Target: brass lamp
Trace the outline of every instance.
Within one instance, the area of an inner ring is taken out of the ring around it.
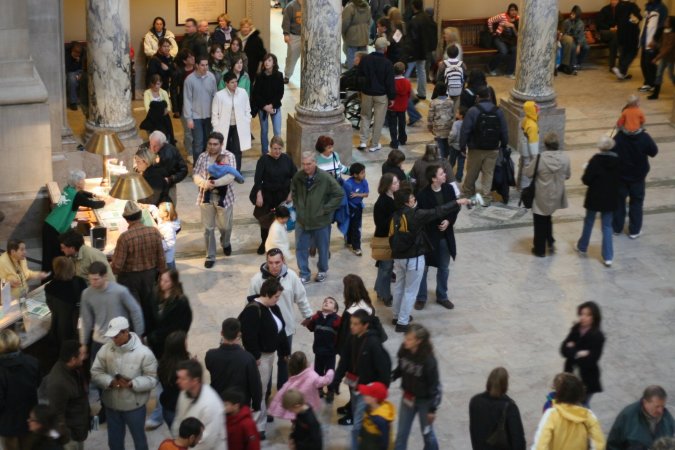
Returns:
[[[130,172],[120,175],[119,177],[111,189],[109,193],[111,197],[123,200],[127,200],[136,201],[148,198],[153,194],[153,189],[142,176],[142,175],[135,172]]]
[[[85,146],[86,151],[90,153],[100,155],[103,160],[103,173],[101,186],[109,186],[108,161],[108,157],[115,156],[124,150],[124,146],[115,132],[107,131],[98,131],[92,135],[92,136]]]

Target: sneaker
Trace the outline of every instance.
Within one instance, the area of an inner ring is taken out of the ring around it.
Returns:
[[[498,75],[496,71],[494,70],[490,70],[489,72],[488,70],[488,75],[491,76],[496,76]]]
[[[368,149],[369,152],[376,152],[382,149],[381,143],[380,145],[379,143],[375,146],[373,146]]]
[[[632,75],[630,74],[626,74],[623,79],[625,80],[629,80],[632,79]]]
[[[613,236],[619,236],[623,233],[620,232],[613,232]]]
[[[426,302],[422,301],[416,301],[414,305],[414,309],[417,310],[422,310],[425,308]]]
[[[388,307],[392,307],[393,302],[393,298],[391,297],[387,298],[385,298],[381,299],[384,306]]]
[[[231,245],[228,245],[223,247],[223,252],[225,256],[230,256],[232,253],[232,249]]]
[[[639,88],[638,89],[639,92],[648,92],[653,90],[654,89],[653,86],[645,84]]]
[[[604,264],[606,267],[611,267],[612,265],[612,260],[606,260],[605,259]]]
[[[216,261],[210,260],[206,260],[204,263],[204,267],[208,269],[212,268],[214,266],[215,262]]]
[[[625,79],[625,75],[623,75],[618,67],[614,67],[610,70],[614,73],[618,80],[622,80]]]
[[[352,252],[357,256],[362,256],[362,250],[360,249],[353,249],[352,247]]]
[[[365,151],[367,147],[367,144],[363,142],[362,142],[358,145],[357,150],[361,151]]]
[[[346,426],[350,426],[353,425],[353,418],[350,416],[345,416],[338,420],[337,423],[340,425]]]
[[[396,315],[392,320],[392,325],[397,325],[398,323],[398,318],[397,320],[398,315]],[[409,316],[409,323],[413,321],[413,315]]]
[[[409,327],[409,325],[406,325],[396,324],[395,328],[395,332],[400,333],[404,333],[408,331]]]
[[[317,282],[323,282],[326,280],[327,276],[328,275],[324,272],[318,272],[316,277],[315,280]]]
[[[343,405],[345,406],[338,407],[337,410],[336,410],[339,415],[346,415],[350,413],[350,407],[347,405]]]
[[[258,255],[262,255],[265,254],[265,244],[264,242],[260,244],[256,252]]]
[[[162,422],[160,422],[148,419],[148,420],[145,421],[145,430],[148,431],[154,430],[158,428],[162,425]]]
[[[542,257],[542,258],[546,256],[546,254],[544,253],[537,253],[535,249],[533,248],[532,247],[531,252],[532,254],[538,257]]]
[[[454,305],[450,300],[446,299],[444,300],[438,300],[437,303],[443,307],[447,309],[454,309]]]
[[[577,242],[577,244],[575,244],[574,249],[582,256],[586,256],[587,252],[580,249]]]
[[[636,234],[630,234],[629,237],[631,239],[636,239],[640,237],[642,233],[641,232],[641,231]]]
[[[308,277],[301,277],[300,279],[303,285],[309,284],[310,282],[310,278]]]

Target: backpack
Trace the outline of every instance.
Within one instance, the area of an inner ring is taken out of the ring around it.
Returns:
[[[494,105],[491,110],[487,111],[479,104],[475,105],[479,109],[480,113],[476,121],[472,132],[474,148],[482,150],[494,150],[498,148],[501,136],[501,122],[499,116],[497,115],[498,107]]]
[[[455,97],[460,96],[464,87],[464,74],[461,62],[458,61],[458,64],[451,64],[448,59],[445,62],[446,67],[444,76],[447,87],[447,97]]]
[[[389,237],[390,246],[392,250],[392,253],[399,254],[404,254],[411,250],[416,245],[416,237],[408,230],[408,223],[406,215],[402,213],[395,213],[390,222]]]

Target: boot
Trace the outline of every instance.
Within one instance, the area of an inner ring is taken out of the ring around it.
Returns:
[[[655,85],[654,88],[653,93],[646,98],[650,100],[654,100],[658,99],[659,94],[661,85]]]

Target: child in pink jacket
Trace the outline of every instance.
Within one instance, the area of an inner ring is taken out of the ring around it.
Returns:
[[[302,393],[306,404],[310,405],[314,411],[320,411],[321,405],[321,401],[319,395],[319,390],[328,385],[333,381],[334,375],[334,371],[330,370],[323,376],[318,375],[312,367],[308,367],[308,363],[306,355],[299,350],[291,355],[288,363],[289,379],[276,394],[269,406],[268,413],[273,416],[291,420],[295,420],[295,414],[283,408],[282,403],[283,394],[290,389],[296,389]]]

